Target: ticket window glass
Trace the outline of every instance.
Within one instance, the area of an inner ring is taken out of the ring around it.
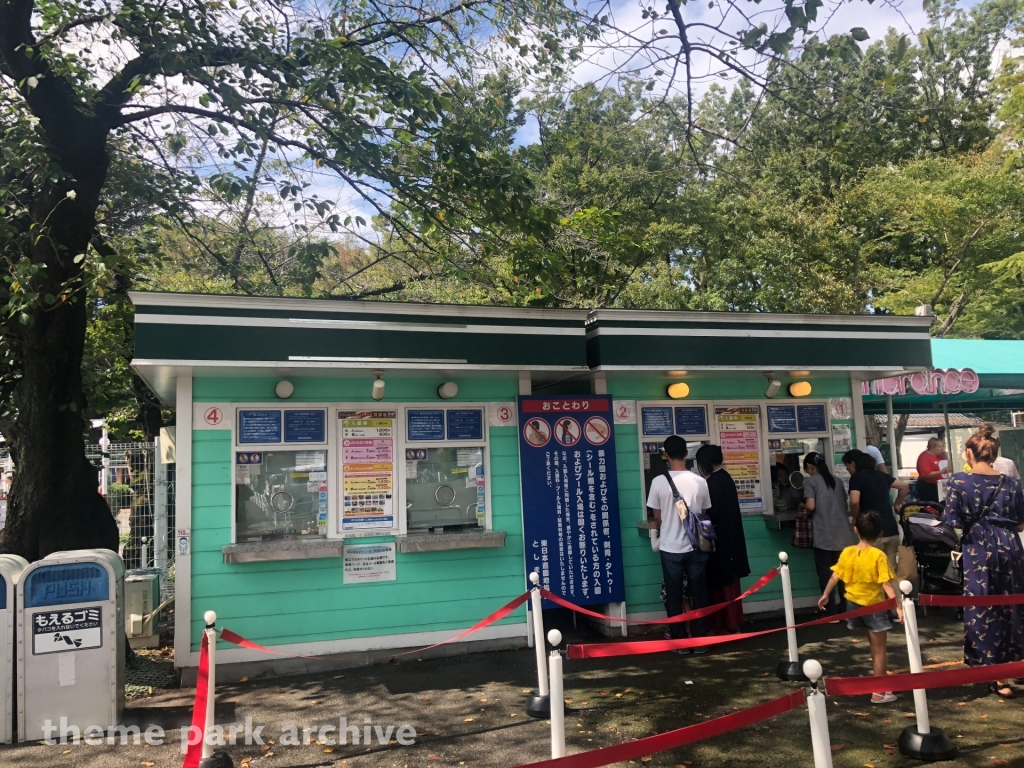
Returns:
[[[407,526],[410,532],[470,530],[485,527],[485,504],[480,497],[486,494],[486,475],[484,471],[484,446],[469,447],[435,447],[420,449],[417,455],[424,457],[407,460],[406,487]]]
[[[404,415],[405,451],[404,500],[406,516],[406,529],[408,533],[453,532],[486,529],[488,525],[488,451],[484,409],[469,404],[446,408],[414,407],[407,408]]]
[[[245,542],[313,538],[326,535],[326,527],[319,524],[321,501],[326,497],[327,450],[322,450],[236,451],[235,478],[236,510],[236,542]]]
[[[778,513],[795,513],[803,499],[803,479],[806,474],[803,468],[804,458],[813,451],[829,457],[826,438],[802,437],[779,440],[779,446],[770,445],[772,462],[770,467],[774,510]]]

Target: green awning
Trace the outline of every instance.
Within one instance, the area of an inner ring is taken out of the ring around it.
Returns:
[[[915,393],[893,396],[893,410],[897,413],[928,412],[942,409],[944,400],[950,411],[1015,410],[1024,408],[1024,340],[931,339],[933,367],[937,369],[973,369],[979,376],[979,388],[976,392],[951,395],[919,395]],[[865,413],[885,413],[885,397],[881,395],[864,395]]]

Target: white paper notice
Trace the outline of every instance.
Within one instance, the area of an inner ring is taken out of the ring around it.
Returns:
[[[351,584],[370,583],[396,580],[396,543],[388,543],[353,545],[345,545],[343,549],[343,584]]]

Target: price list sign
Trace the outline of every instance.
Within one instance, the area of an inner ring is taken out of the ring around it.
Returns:
[[[397,528],[394,507],[394,475],[395,471],[394,442],[395,411],[351,411],[339,413],[341,456],[341,506],[338,518],[338,533],[392,530]]]
[[[764,496],[762,488],[760,447],[759,410],[756,406],[739,406],[735,407],[715,407],[715,416],[718,427],[720,444],[723,452],[725,468],[732,477],[736,485],[741,509],[748,511],[762,511],[764,507]]]
[[[602,396],[557,398],[525,396],[519,398],[520,458],[527,571],[539,573],[543,587],[579,605],[598,604],[624,601],[624,591],[612,403],[611,398]]]

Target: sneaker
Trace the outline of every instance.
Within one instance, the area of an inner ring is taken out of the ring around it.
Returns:
[[[874,693],[871,697],[871,704],[883,704],[895,702],[898,698],[891,692],[886,692],[883,694]]]
[[[695,655],[703,655],[707,653],[707,647],[700,647],[692,649],[692,653]]]
[[[676,654],[685,656],[691,654],[691,649],[680,648],[682,649],[671,649],[671,653],[672,652]]]

